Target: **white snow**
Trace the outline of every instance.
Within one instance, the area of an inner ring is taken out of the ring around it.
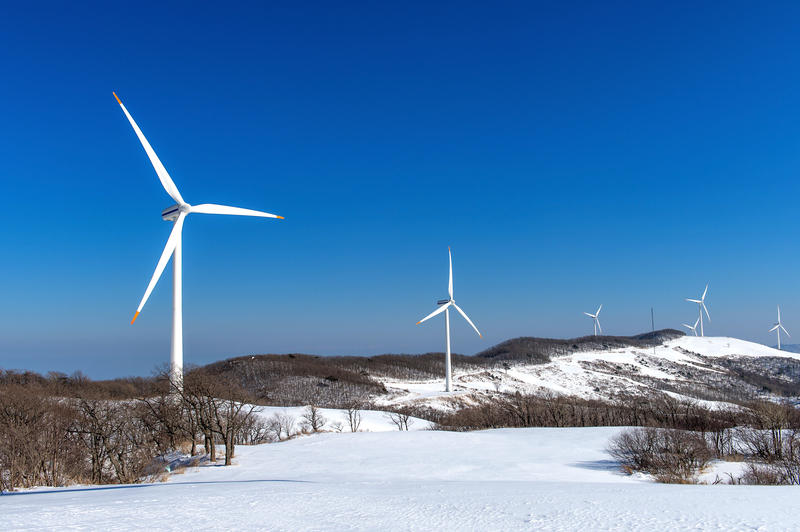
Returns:
[[[508,369],[484,369],[465,371],[458,368],[454,371],[454,394],[444,395],[442,379],[418,381],[382,380],[390,395],[374,398],[379,404],[390,405],[416,403],[439,409],[451,408],[448,399],[456,398],[466,403],[497,392],[548,393],[579,396],[586,398],[602,398],[611,396],[616,392],[647,392],[648,379],[671,381],[687,380],[681,371],[688,368],[713,373],[719,371],[708,366],[702,357],[755,357],[764,356],[800,359],[800,354],[777,350],[760,344],[727,337],[703,337],[685,336],[667,342],[655,348],[625,348],[579,352],[554,358],[547,364],[532,364],[512,363]],[[713,407],[726,407],[721,403],[709,405]],[[628,374],[639,377],[641,381],[630,378]]]
[[[23,492],[0,496],[0,527],[4,530],[77,529],[106,530],[152,529],[157,530],[589,530],[784,530],[796,527],[796,487],[662,485],[620,474],[604,449],[618,429],[610,428],[509,429],[464,433],[424,431],[406,432],[334,433],[299,438],[287,442],[250,447],[238,447],[233,467],[205,466],[174,476],[166,483],[128,486],[95,486]]]
[[[371,410],[360,410],[361,420],[359,431],[367,432],[397,431],[397,427],[389,418],[387,412]],[[337,409],[319,408],[319,414],[325,419],[324,430],[334,432],[336,424],[340,425],[341,431],[349,433],[350,429],[346,411]],[[299,429],[306,411],[306,407],[260,407],[259,416],[267,420],[277,414],[293,417],[295,421],[295,428]],[[408,430],[426,430],[432,427],[429,421],[411,416],[408,421]]]

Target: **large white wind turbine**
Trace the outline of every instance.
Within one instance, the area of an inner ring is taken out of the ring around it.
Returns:
[[[284,219],[280,216],[253,210],[213,204],[190,205],[184,201],[168,173],[130,114],[114,92],[114,95],[134,130],[150,160],[166,192],[177,204],[162,210],[162,219],[174,222],[172,230],[150,281],[131,322],[133,324],[144,306],[167,264],[171,256],[173,260],[173,307],[171,353],[170,376],[174,384],[181,385],[183,375],[182,291],[182,229],[186,215],[192,213],[221,214]]]
[[[480,332],[464,311],[456,304],[453,295],[453,279],[452,256],[449,246],[448,249],[450,265],[448,290],[450,298],[437,301],[439,308],[424,318],[417,322],[418,325],[443,312],[445,313],[446,339],[446,392],[451,392],[451,379],[452,375],[451,364],[450,324],[449,311],[450,307],[455,308],[476,332],[482,339],[482,335]]]
[[[602,308],[602,303],[594,314],[584,312],[584,314],[593,319],[594,329],[594,336],[598,335],[597,334],[598,330],[602,333],[602,329],[599,322],[599,314]]]
[[[683,323],[682,325],[687,328],[693,332],[695,336],[698,336],[697,332],[697,328],[700,320],[699,316],[698,318],[693,326]]]
[[[781,329],[788,336],[790,337],[790,335],[786,329],[782,325],[780,312],[780,308],[778,305],[777,310],[777,315],[778,319],[773,328],[768,332],[776,331],[778,340],[777,347],[779,351],[781,348],[781,333],[780,335]]]
[[[700,331],[700,337],[704,336],[703,323],[703,311],[705,311],[709,321],[711,321],[709,312],[704,303],[705,298],[708,290],[708,283],[700,299],[694,299],[686,298],[686,301],[696,303],[698,304],[699,317]]]

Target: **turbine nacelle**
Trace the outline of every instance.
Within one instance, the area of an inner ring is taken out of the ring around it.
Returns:
[[[437,305],[439,305],[439,306],[447,304],[451,302],[451,301],[454,302],[454,300],[450,299],[442,299],[437,301]]]
[[[191,212],[191,206],[187,204],[175,204],[163,210],[161,215],[163,220],[168,221],[175,221],[181,213],[187,213]]]

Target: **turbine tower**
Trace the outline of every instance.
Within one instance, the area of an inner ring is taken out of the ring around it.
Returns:
[[[776,331],[778,340],[777,347],[779,351],[781,348],[781,333],[780,335],[781,329],[789,337],[791,336],[786,329],[782,325],[780,312],[780,308],[778,305],[777,310],[777,315],[778,319],[777,323],[775,323],[773,328],[769,330],[769,332]]]
[[[594,329],[594,336],[597,336],[598,329],[602,334],[602,329],[600,325],[598,316],[602,308],[602,303],[594,314],[584,312],[585,315],[593,319]]]
[[[693,326],[683,323],[682,325],[687,328],[693,332],[695,336],[698,336],[697,332],[697,328],[700,320],[699,316],[698,318]]]
[[[703,312],[704,310],[710,322],[710,315],[704,303],[704,300],[707,294],[708,284],[707,284],[703,293],[700,299],[694,299],[686,298],[686,301],[691,302],[698,304],[699,317],[700,333],[701,338],[704,336],[703,323]]]
[[[170,375],[171,382],[178,387],[182,386],[183,370],[182,291],[182,229],[186,216],[191,213],[217,214],[247,216],[284,219],[280,216],[253,210],[213,204],[190,205],[184,201],[172,179],[130,114],[115,93],[113,93],[141,143],[153,166],[165,191],[177,203],[161,211],[164,221],[173,221],[173,227],[151,279],[131,322],[134,323],[163,272],[171,256],[173,260],[173,306]]]
[[[446,392],[451,392],[451,380],[452,376],[451,363],[450,323],[449,310],[452,306],[469,324],[482,339],[482,335],[474,324],[467,315],[455,302],[453,295],[453,280],[452,257],[450,248],[448,246],[449,260],[450,264],[448,290],[450,298],[437,301],[439,308],[424,318],[417,322],[418,325],[443,312],[445,313],[446,345],[446,357],[445,361],[446,371]]]

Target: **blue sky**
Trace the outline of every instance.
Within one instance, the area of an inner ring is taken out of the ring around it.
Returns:
[[[116,91],[139,124],[189,203],[224,203],[282,214],[286,221],[191,215],[184,229],[185,361],[198,364],[249,353],[368,354],[443,350],[442,320],[414,326],[446,292],[447,246],[453,246],[456,298],[485,334],[482,340],[455,319],[452,348],[468,355],[513,336],[573,337],[591,332],[591,321],[581,314],[604,304],[600,322],[611,335],[648,331],[650,306],[655,307],[656,327],[677,327],[697,314],[684,297],[697,297],[709,281],[709,333],[775,343],[768,332],[780,302],[786,327],[800,335],[794,211],[800,172],[799,4],[709,3],[522,3],[463,4],[244,5],[204,8],[189,4],[8,5],[0,22],[0,119],[0,245],[5,253],[0,265],[0,367],[84,372],[95,377],[146,375],[169,358],[171,278],[168,270],[134,326],[129,323],[170,230],[159,213],[171,203],[111,92]]]

